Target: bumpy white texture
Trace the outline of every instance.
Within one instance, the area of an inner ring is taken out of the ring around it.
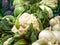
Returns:
[[[51,26],[53,26],[57,24],[60,24],[60,16],[57,16],[53,18],[49,21]]]
[[[52,31],[55,36],[57,42],[60,43],[60,31]]]
[[[19,19],[20,25],[19,32],[20,30],[21,34],[25,33],[27,30],[27,29],[32,22],[34,28],[39,30],[39,24],[36,17],[32,14],[25,13],[21,15]]]
[[[49,39],[47,40],[53,43],[56,41],[54,35],[51,31],[47,30],[42,30],[44,31],[40,32],[39,37],[40,40],[42,38]]]

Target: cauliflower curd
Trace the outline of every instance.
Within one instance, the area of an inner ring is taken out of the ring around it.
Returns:
[[[32,22],[34,28],[39,30],[39,24],[36,18],[36,17],[32,14],[25,13],[21,15],[19,19],[20,25],[19,31],[23,34],[23,32],[24,34],[26,30],[27,32],[27,29]]]
[[[18,19],[20,25],[18,29],[18,33],[19,32],[21,35],[25,34],[30,24],[32,23],[34,28],[38,30],[41,30],[39,28],[39,24],[37,19],[33,14],[23,13]],[[15,30],[13,27],[12,30],[12,32],[14,32],[13,30]],[[16,30],[15,33],[16,32],[17,32]],[[17,24],[18,24],[18,23],[17,22]],[[17,28],[17,27],[16,26],[16,28]]]

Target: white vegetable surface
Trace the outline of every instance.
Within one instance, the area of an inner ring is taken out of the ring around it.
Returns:
[[[40,30],[39,28],[39,24],[36,17],[32,14],[25,13],[21,15],[19,19],[20,25],[20,26],[19,30],[20,34],[24,34],[27,30],[27,29],[32,22],[34,28]]]
[[[55,24],[57,25],[54,25],[52,29],[55,30],[56,30],[60,31],[60,24]]]
[[[56,16],[55,19],[59,19],[59,24],[60,22],[60,16]]]
[[[44,38],[40,38],[39,40],[39,44],[42,45],[48,45],[48,40],[47,39],[43,37]]]
[[[55,17],[50,20],[50,25],[53,26],[60,23],[59,18],[57,17]]]
[[[60,43],[60,31],[52,31],[56,39],[56,42]]]
[[[48,45],[48,40],[44,38],[42,38],[38,40],[31,44],[34,45]]]
[[[40,45],[39,42],[39,40],[37,40],[37,41],[32,43],[32,45]]]
[[[42,38],[49,39],[47,40],[53,43],[56,41],[53,33],[49,30],[42,30],[44,31],[40,32],[39,37],[40,40]]]

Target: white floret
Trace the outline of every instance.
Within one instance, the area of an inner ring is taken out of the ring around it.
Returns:
[[[60,24],[60,16],[56,16],[55,18]]]
[[[50,20],[50,25],[53,26],[59,23],[58,21],[53,18]]]
[[[60,24],[55,24],[57,25],[54,25],[52,29],[55,30],[60,31]]]
[[[57,16],[53,18],[50,20],[50,25],[53,26],[60,23],[60,16]]]
[[[44,31],[40,32],[39,37],[40,40],[42,38],[49,39],[47,40],[53,43],[56,41],[53,33],[49,30],[42,30]]]

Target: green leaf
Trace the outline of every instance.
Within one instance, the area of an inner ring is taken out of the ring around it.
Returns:
[[[36,41],[38,38],[38,34],[40,33],[36,30],[34,30],[31,34],[30,39],[32,43]]]
[[[27,45],[27,41],[23,39],[18,40],[17,43],[16,41],[14,45]]]
[[[8,16],[4,16],[2,19],[4,20],[5,19],[8,21],[9,25],[14,25],[15,21],[15,18],[13,16],[9,15]]]
[[[13,31],[12,33],[11,29],[14,24],[14,18],[12,16],[12,18],[9,16],[5,16],[7,17],[3,17],[0,21],[0,32],[1,34],[5,33],[9,34],[13,34]],[[7,18],[8,18],[8,19],[7,20]]]
[[[14,35],[14,38],[18,38],[19,37],[20,39],[20,35],[17,31]]]
[[[29,26],[25,35],[25,38],[29,39],[31,35],[33,28],[33,24],[29,24],[31,25]]]
[[[30,4],[33,4],[38,3],[42,0],[29,0]]]
[[[14,10],[14,16],[16,17],[20,14],[22,14],[25,10],[23,6],[19,7],[16,7]]]
[[[19,19],[21,15],[22,14],[19,14],[16,19],[15,24],[16,28],[19,29],[20,28],[20,24]]]
[[[10,36],[8,34],[7,36],[4,36],[3,39],[2,37],[0,42],[2,42],[0,44],[3,45],[3,44]]]
[[[37,40],[38,38],[39,31],[38,30],[33,28],[33,25],[32,22],[27,30],[26,35],[25,33],[25,38],[31,42],[31,43]]]
[[[45,8],[43,12],[42,10],[43,19],[41,19],[42,25],[43,25],[43,29],[47,27],[49,24],[49,19],[48,12]]]
[[[37,19],[39,23],[39,27],[41,32],[43,29],[43,25],[40,19],[37,18]]]

